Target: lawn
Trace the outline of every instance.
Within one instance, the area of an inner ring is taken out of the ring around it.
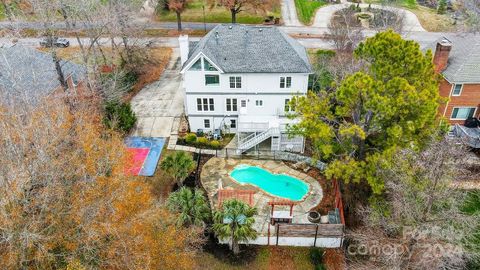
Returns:
[[[0,21],[3,20],[5,20],[6,17],[4,7],[3,5],[0,5]]]
[[[438,14],[435,8],[434,9],[417,4],[416,0],[399,0],[393,4],[401,8],[404,8],[414,13],[418,18],[421,24],[427,31],[432,32],[451,32],[455,31],[455,25],[453,20],[449,14]],[[365,3],[373,3],[380,4],[385,1],[379,0],[370,0]]]
[[[472,214],[478,214],[480,211],[480,190],[476,190],[474,191],[470,191],[468,195],[467,202],[465,205],[463,210],[467,213]],[[480,229],[479,227],[476,233],[477,234],[472,235],[472,237],[474,245],[472,248],[478,250],[476,251],[480,251]],[[476,262],[471,262],[471,264],[468,269],[480,269],[480,260]]]
[[[210,23],[231,23],[231,12],[222,6],[211,6],[200,0],[193,0],[188,5],[187,9],[181,15],[183,22],[204,22],[204,10],[205,12],[205,22]],[[237,14],[237,23],[250,24],[256,24],[263,23],[266,17],[269,16],[280,17],[280,4],[277,0],[270,10],[263,12],[259,11],[255,12],[256,11],[246,8],[242,8],[243,11]],[[176,22],[176,13],[171,11],[160,11],[157,16],[158,21],[163,21]]]
[[[326,5],[326,1],[322,0],[295,0],[295,4],[297,12],[299,19],[303,24],[308,25],[312,24],[314,18],[316,13],[317,9],[325,5]]]
[[[421,24],[427,31],[434,32],[450,32],[455,30],[454,20],[448,14],[438,14],[435,9],[433,9],[419,5],[414,8],[406,8],[413,12],[418,18]]]

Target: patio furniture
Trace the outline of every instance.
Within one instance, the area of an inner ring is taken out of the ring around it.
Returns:
[[[215,129],[213,133],[213,139],[216,140],[221,140],[222,138],[221,134],[221,130],[219,129]]]
[[[327,224],[329,220],[329,219],[328,215],[323,215],[322,217],[321,215],[320,222],[322,224]]]

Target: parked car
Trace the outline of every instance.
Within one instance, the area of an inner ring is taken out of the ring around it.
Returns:
[[[70,45],[68,40],[64,38],[53,37],[46,37],[40,41],[40,46],[48,48],[51,47],[58,47],[65,48],[69,46]]]

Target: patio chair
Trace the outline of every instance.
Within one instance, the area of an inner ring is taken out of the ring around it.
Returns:
[[[213,133],[213,139],[216,140],[221,140],[222,138],[221,134],[221,130],[219,129],[215,129]]]

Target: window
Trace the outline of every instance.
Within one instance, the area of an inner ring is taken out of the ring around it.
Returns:
[[[285,99],[285,105],[284,109],[286,113],[287,112],[294,111],[294,109],[292,105],[291,107],[290,100],[291,99]]]
[[[454,84],[453,87],[452,96],[460,96],[463,86],[463,84]]]
[[[204,71],[217,71],[217,69],[204,58]]]
[[[205,75],[205,85],[212,85],[216,86],[214,85],[219,85],[219,75]]]
[[[280,88],[290,88],[291,86],[291,77],[280,77]]]
[[[208,119],[204,119],[204,128],[210,128],[210,120]]]
[[[214,111],[214,99],[212,98],[197,98],[197,110],[200,111]]]
[[[231,119],[230,122],[230,128],[236,128],[236,120],[235,119]]]
[[[453,108],[451,119],[465,120],[466,119],[473,116],[475,112],[476,108],[472,107],[466,107],[464,108]]]
[[[241,106],[242,108],[246,108],[246,100],[241,100]]]
[[[256,100],[255,103],[257,107],[262,107],[263,105],[263,100]]]
[[[241,77],[237,77],[231,76],[230,78],[229,76],[230,88],[241,88]]]
[[[201,61],[203,59],[199,58],[191,67],[190,70],[199,71],[201,71],[202,70]]]
[[[234,111],[238,111],[237,104],[237,99],[235,99],[227,98],[226,101],[226,111],[230,111],[228,112]]]

